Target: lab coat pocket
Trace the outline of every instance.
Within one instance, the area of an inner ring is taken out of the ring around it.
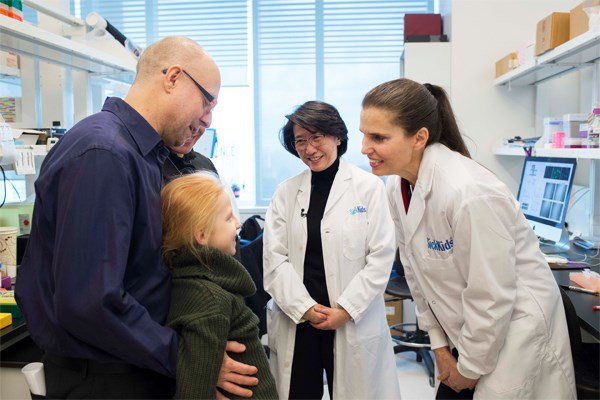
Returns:
[[[368,225],[366,219],[359,216],[353,216],[350,221],[345,223],[343,227],[343,249],[344,257],[349,260],[357,260],[366,256],[366,241]]]
[[[284,317],[284,314],[272,298],[267,302],[267,325],[268,341],[269,347],[271,352],[277,353],[277,338],[283,333],[282,328],[282,321]]]
[[[347,335],[349,343],[354,346],[368,347],[366,344],[378,338],[389,336],[389,329],[385,315],[385,309],[383,304],[378,304],[375,300],[364,313],[364,314],[359,323],[351,322],[347,324]]]
[[[540,330],[541,321],[536,321],[536,317],[530,316],[511,321],[503,346],[499,353],[495,368],[491,373],[481,378],[476,389],[476,398],[486,399],[491,398],[521,398],[526,397],[530,390],[529,386],[535,382],[535,378],[540,371],[544,353],[543,348],[543,340],[544,334]]]
[[[364,318],[355,327],[348,337],[349,351],[344,356],[346,362],[343,368],[351,369],[353,375],[357,378],[345,383],[347,393],[355,393],[356,398],[367,398],[366,393],[378,393],[379,388],[371,388],[367,389],[363,386],[367,383],[379,382],[385,373],[381,369],[385,362],[381,362],[386,359],[386,352],[391,352],[389,329],[385,326],[383,331],[379,328],[383,326],[372,321],[365,323]],[[393,365],[392,361],[386,367]],[[381,385],[385,387],[386,383]]]
[[[424,257],[423,261],[424,261],[423,273],[427,276],[428,281],[435,287],[436,291],[453,296],[459,296],[466,287],[466,280],[462,276],[454,260],[454,257],[451,256],[446,258],[438,258]]]

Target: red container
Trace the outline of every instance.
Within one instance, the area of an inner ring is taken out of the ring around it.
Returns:
[[[404,37],[419,35],[442,35],[442,18],[440,14],[405,14],[404,23]]]

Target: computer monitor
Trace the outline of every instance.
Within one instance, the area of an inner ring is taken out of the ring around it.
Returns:
[[[573,183],[577,159],[569,158],[537,157],[526,157],[525,160],[517,199],[526,218],[537,236],[542,239],[542,245],[546,241],[555,242],[551,246],[541,247],[545,253],[564,251],[568,249],[568,237],[565,233],[564,224],[571,190]]]
[[[216,129],[212,128],[206,128],[202,135],[193,147],[194,150],[205,156],[209,158],[213,158],[214,156],[215,147],[217,142],[217,138]]]

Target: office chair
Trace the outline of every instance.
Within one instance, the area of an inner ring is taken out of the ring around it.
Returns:
[[[564,305],[574,367],[577,395],[577,399],[600,399],[600,371],[598,355],[600,351],[600,343],[588,343],[582,342],[579,319],[573,304],[565,291],[560,287],[563,304]]]
[[[398,335],[393,334],[392,337],[395,343],[394,352],[396,354],[403,352],[412,351],[416,353],[416,361],[424,364],[429,376],[429,383],[433,388],[435,383],[434,372],[434,364],[430,352],[430,344],[428,334],[424,331],[420,330],[418,326],[418,321],[414,323],[401,323],[390,326],[391,330],[398,332]],[[401,263],[398,250],[393,264],[398,276],[390,279],[386,288],[386,293],[394,297],[386,301],[393,301],[409,299],[412,300],[412,296],[405,277],[403,267]],[[403,328],[415,326],[415,330],[406,330]]]

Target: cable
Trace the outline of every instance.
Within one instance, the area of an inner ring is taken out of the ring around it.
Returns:
[[[20,194],[18,190],[14,184],[12,179],[8,179],[8,181],[12,187],[16,194],[19,202],[20,202],[24,201],[22,200]]]
[[[3,178],[4,194],[3,199],[0,205],[0,209],[1,208],[5,205],[6,199],[6,188],[7,190],[6,181],[6,175],[3,167],[0,164],[0,169],[2,173]]]

